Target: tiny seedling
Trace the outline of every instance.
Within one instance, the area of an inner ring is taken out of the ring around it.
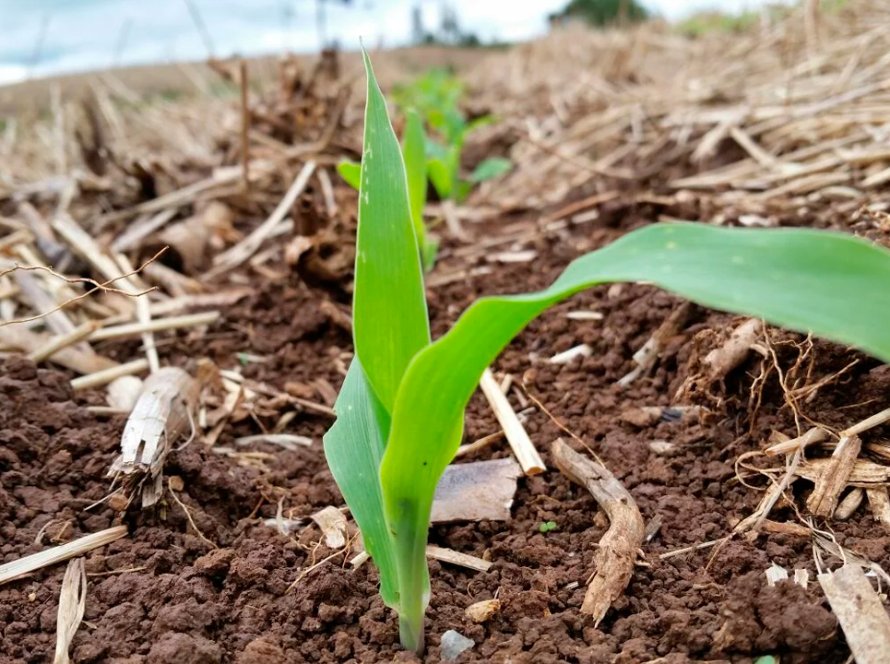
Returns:
[[[539,532],[545,534],[554,531],[558,529],[558,524],[554,521],[550,520],[539,524],[538,529]]]
[[[362,534],[364,545],[379,570],[381,599],[398,613],[402,646],[420,652],[423,647],[423,621],[431,592],[425,550],[435,487],[461,442],[465,409],[484,370],[530,321],[556,303],[591,286],[618,281],[649,282],[708,307],[762,318],[772,323],[852,345],[890,362],[890,251],[845,234],[801,229],[732,229],[700,223],[658,223],[630,232],[614,243],[575,259],[548,288],[534,293],[481,298],[471,305],[447,333],[431,343],[420,256],[403,157],[369,61],[364,55],[368,81],[360,191],[353,312],[355,354],[335,405],[337,419],[324,438],[325,454],[334,477]]]

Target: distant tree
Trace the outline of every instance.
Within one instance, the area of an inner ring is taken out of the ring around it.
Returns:
[[[558,22],[562,20],[575,18],[584,20],[595,26],[605,26],[618,23],[642,21],[648,17],[648,11],[636,0],[571,0],[564,9],[550,16],[551,22]]]

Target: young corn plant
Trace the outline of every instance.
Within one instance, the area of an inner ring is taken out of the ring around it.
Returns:
[[[405,124],[403,136],[403,151],[411,216],[425,272],[431,270],[435,263],[439,245],[439,239],[427,230],[423,216],[427,198],[426,136],[422,120],[416,111],[409,109],[405,115]],[[345,160],[336,165],[338,172],[345,181],[356,190],[360,190],[361,170],[361,163]]]
[[[381,599],[398,614],[402,646],[420,653],[424,646],[423,622],[431,590],[425,551],[434,489],[452,459],[462,438],[464,411],[484,369],[531,320],[556,303],[593,285],[623,281],[652,283],[705,306],[761,318],[772,323],[857,347],[890,362],[890,251],[845,234],[811,230],[722,228],[700,223],[661,223],[639,228],[606,247],[579,257],[545,290],[524,294],[481,298],[471,305],[447,333],[431,343],[421,265],[404,161],[370,63],[365,54],[368,89],[359,196],[359,212],[353,309],[355,354],[335,406],[337,420],[324,438],[325,454],[334,477],[362,533],[364,545],[379,570]]]

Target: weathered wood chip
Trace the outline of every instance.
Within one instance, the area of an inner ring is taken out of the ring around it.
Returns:
[[[325,538],[325,545],[331,549],[338,549],[342,548],[346,545],[347,523],[345,515],[338,509],[332,506],[328,506],[310,516],[311,518],[320,528]]]
[[[841,439],[821,473],[815,481],[815,489],[806,502],[808,509],[817,516],[829,517],[834,513],[838,503],[838,497],[848,483],[861,448],[861,440],[857,435],[851,435]]]
[[[594,616],[596,625],[603,619],[611,605],[624,591],[632,575],[637,552],[642,545],[645,532],[644,521],[632,496],[606,468],[574,451],[561,438],[553,442],[552,451],[555,464],[571,480],[588,490],[607,514],[610,523],[609,528],[600,541],[595,556],[596,573],[590,582],[580,612]]]
[[[521,468],[512,458],[500,459],[453,465],[447,467],[437,487],[432,508],[431,521],[435,523],[458,521],[496,520],[501,521],[509,520],[511,516],[510,510],[517,487],[517,479],[521,474]]]
[[[862,569],[856,564],[848,564],[833,572],[828,572],[818,575],[818,580],[840,624],[857,664],[884,664],[890,661],[890,620],[882,603]]]

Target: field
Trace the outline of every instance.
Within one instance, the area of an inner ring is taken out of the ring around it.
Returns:
[[[325,461],[322,444],[353,349],[351,310],[358,200],[335,167],[362,154],[364,88],[358,55],[329,53],[319,58],[190,66],[187,85],[175,77],[114,72],[3,94],[0,145],[0,664],[51,661],[58,647],[78,663],[442,662],[442,635],[453,629],[474,642],[454,662],[695,662],[890,662],[885,589],[890,581],[890,367],[856,349],[694,305],[644,282],[601,286],[573,296],[533,321],[491,366],[515,416],[542,458],[545,472],[521,474],[506,518],[463,518],[432,524],[427,649],[421,657],[400,649],[397,619],[377,595],[378,577]],[[371,54],[386,92],[435,65],[453,65],[467,88],[461,107],[470,118],[490,113],[495,121],[472,133],[461,159],[467,173],[488,157],[510,158],[511,172],[478,185],[464,202],[430,200],[425,216],[442,244],[425,286],[434,338],[443,334],[478,296],[544,289],[572,259],[644,226],[680,219],[727,227],[804,227],[848,232],[890,249],[888,11],[881,2],[864,1],[809,16],[802,9],[729,35],[716,29],[691,38],[657,22],[602,33],[567,25],[538,42],[486,51],[413,50]],[[620,583],[601,620],[582,611],[589,583],[615,545],[600,546],[616,509],[571,480],[558,451],[559,439],[608,470],[641,514],[646,533],[629,553],[629,581]],[[480,391],[469,404],[459,464],[512,457],[498,414]],[[872,582],[855,603],[832,594],[832,571],[844,567]],[[132,417],[135,397],[149,393],[164,407]],[[42,550],[61,555],[18,571],[10,565]]]

